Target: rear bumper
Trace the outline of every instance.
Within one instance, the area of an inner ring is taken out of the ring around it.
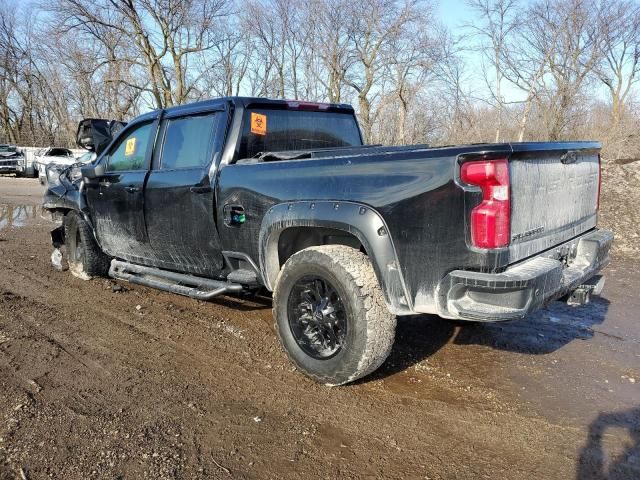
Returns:
[[[549,302],[574,291],[578,287],[593,278],[609,261],[609,252],[614,236],[610,231],[597,230],[586,234],[562,246],[511,267],[501,273],[491,274],[458,270],[450,272],[439,285],[439,312],[442,317],[488,322],[509,320],[521,318],[545,305]],[[558,258],[558,252],[568,252],[564,261]]]

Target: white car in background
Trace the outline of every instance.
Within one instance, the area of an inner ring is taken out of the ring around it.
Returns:
[[[46,182],[46,169],[49,164],[63,165],[70,165],[77,163],[77,159],[68,148],[50,147],[38,152],[34,161],[34,167],[37,169],[40,182],[43,186]]]
[[[45,173],[44,173],[47,184],[51,187],[59,184],[60,180],[60,175],[64,173],[66,175],[73,181],[80,180],[82,176],[80,169],[81,166],[94,162],[97,157],[95,152],[88,152],[76,157],[71,164],[64,164],[53,162],[49,163],[45,168]],[[73,165],[70,169],[69,165]]]

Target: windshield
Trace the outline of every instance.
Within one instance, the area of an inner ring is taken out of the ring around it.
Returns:
[[[268,152],[354,146],[363,145],[355,117],[351,112],[343,113],[316,111],[280,110],[256,108],[246,110],[243,125],[243,131],[240,146],[239,159],[253,157],[262,152]]]
[[[94,152],[87,152],[77,158],[77,162],[87,164],[93,162],[95,156]]]
[[[71,156],[71,154],[70,150],[65,149],[61,148],[53,148],[48,152],[47,156],[55,156],[62,157]]]
[[[0,145],[0,152],[16,152],[16,147],[14,146],[4,145]]]

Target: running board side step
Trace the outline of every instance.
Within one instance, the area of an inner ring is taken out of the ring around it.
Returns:
[[[243,290],[242,285],[185,274],[139,265],[113,259],[109,271],[109,277],[124,280],[129,282],[202,300],[208,300],[219,295],[232,292],[239,292]]]

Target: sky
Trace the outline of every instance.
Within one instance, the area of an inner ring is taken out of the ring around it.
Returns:
[[[477,14],[468,7],[465,0],[440,0],[438,6],[437,14],[439,18],[450,30],[455,35],[462,35],[464,32],[464,25],[472,23],[477,18]],[[486,85],[482,73],[481,57],[478,53],[468,52],[464,56],[468,77],[465,83],[468,90],[473,92],[477,96],[486,98],[488,93]],[[507,81],[502,84],[502,92],[506,101],[510,102],[517,101],[523,101],[527,94]],[[594,89],[592,93],[605,101],[609,98],[607,90],[602,86]],[[524,6],[533,3],[534,0],[521,0],[520,3]]]
[[[473,14],[471,16],[468,8],[463,0],[442,0],[439,5],[439,16],[445,25],[454,31],[461,25],[472,20]]]
[[[441,0],[439,3],[437,13],[440,19],[447,28],[455,35],[462,35],[466,32],[464,26],[471,24],[477,19],[477,14],[468,7],[465,0]],[[480,54],[476,52],[468,52],[463,55],[465,61],[467,74],[466,89],[474,93],[475,96],[486,98],[490,95],[483,77],[481,59]],[[508,101],[519,101],[523,100],[526,94],[516,87],[505,81],[502,86],[504,98]],[[529,3],[529,0],[523,0],[523,4]]]

